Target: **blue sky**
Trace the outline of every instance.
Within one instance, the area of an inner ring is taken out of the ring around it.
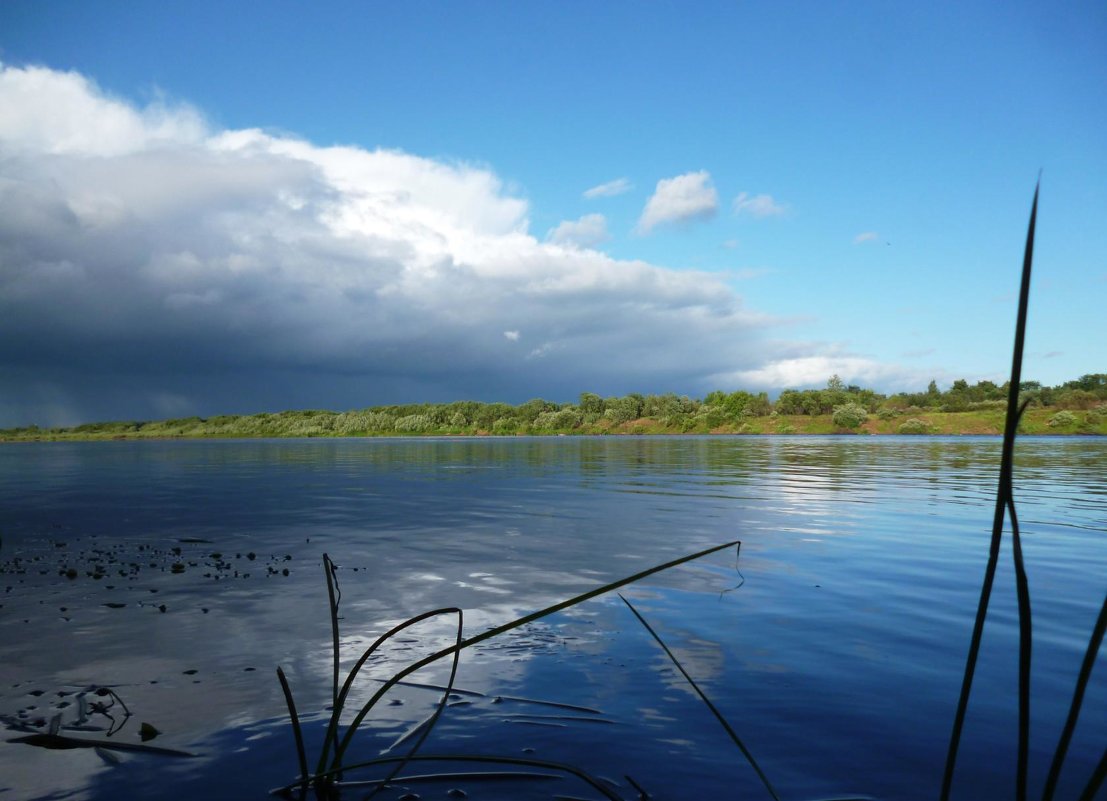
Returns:
[[[0,212],[0,367],[0,424],[251,411],[463,398],[573,400],[581,390],[704,393],[713,388],[770,390],[824,384],[830,374],[886,391],[1004,376],[1009,367],[1015,288],[1034,179],[1043,170],[1043,193],[1025,375],[1051,384],[1104,369],[1101,316],[1107,289],[1107,10],[1103,3],[848,3],[48,3],[7,1],[0,5]]]

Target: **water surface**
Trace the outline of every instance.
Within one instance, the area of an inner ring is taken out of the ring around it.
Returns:
[[[134,714],[113,737],[135,743],[140,722],[162,731],[155,743],[200,753],[203,758],[177,761],[133,754],[112,765],[92,751],[56,751],[0,742],[0,798],[260,798],[296,776],[295,754],[274,667],[285,666],[314,743],[331,691],[330,635],[321,554],[339,562],[346,666],[378,634],[411,615],[442,606],[462,606],[468,635],[657,563],[732,539],[742,540],[738,562],[732,550],[650,578],[626,592],[742,736],[783,799],[824,798],[849,792],[899,800],[936,797],[988,547],[1001,443],[991,438],[735,437],[559,438],[26,443],[0,447],[0,639],[0,715],[28,724],[60,712],[72,723],[79,692],[110,684]],[[608,595],[467,652],[457,684],[476,693],[449,708],[423,748],[564,761],[615,781],[630,799],[629,775],[658,798],[767,798],[755,774],[620,599]],[[1032,788],[1041,786],[1107,580],[1107,442],[1083,438],[1025,438],[1018,443],[1015,486],[1035,613]],[[958,798],[1012,797],[1017,636],[1010,555],[1005,545],[955,786]],[[1098,666],[1057,797],[1075,797],[1107,743],[1107,677]],[[357,742],[360,756],[375,756],[433,708],[435,692],[397,687]],[[473,782],[470,798],[589,796],[586,788],[558,781],[510,788]],[[379,676],[447,641],[447,620],[395,645],[373,675]],[[594,721],[552,706],[495,700],[501,695],[596,708]],[[424,798],[445,797],[445,787],[411,787]],[[419,676],[430,683],[445,678],[444,666]]]

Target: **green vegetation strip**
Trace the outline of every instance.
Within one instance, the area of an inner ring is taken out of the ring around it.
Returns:
[[[97,422],[62,428],[26,427],[0,430],[0,441],[199,438],[276,438],[389,436],[558,435],[719,433],[742,434],[823,434],[851,432],[877,434],[1002,434],[1010,383],[956,381],[943,393],[932,380],[926,392],[885,395],[844,382],[832,375],[825,389],[784,390],[774,402],[764,393],[715,391],[700,400],[672,394],[607,397],[584,392],[575,404],[534,399],[518,405],[461,401],[451,403],[380,406],[345,412],[315,410],[184,418],[147,422]],[[1107,434],[1107,374],[1098,372],[1051,388],[1034,381],[1019,382],[1019,400],[1029,404],[1019,430],[1024,434]]]

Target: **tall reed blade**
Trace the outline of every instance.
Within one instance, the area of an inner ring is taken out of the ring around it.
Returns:
[[[300,783],[301,799],[305,795],[308,784],[308,775],[306,751],[296,707],[290,687],[282,668],[278,666],[276,671],[286,702],[289,712],[294,736],[300,770],[301,785]]]
[[[1024,564],[1019,527],[1012,492],[1009,487],[1007,502],[1008,513],[1011,521],[1012,551],[1014,563],[1018,606],[1019,640],[1019,675],[1018,686],[1019,716],[1016,791],[1016,801],[1027,801],[1027,775],[1029,759],[1030,709],[1030,684],[1032,637],[1032,620],[1028,581]],[[1025,403],[1020,412],[1025,409]]]
[[[332,631],[332,652],[333,670],[332,703],[337,703],[338,693],[339,665],[339,654],[340,644],[338,614],[341,593],[338,586],[336,566],[326,553],[323,553],[323,561],[327,584],[330,616]]]
[[[1069,745],[1077,724],[1085,692],[1107,628],[1107,596],[1105,596],[1079,672],[1070,708],[1051,766],[1043,793],[1043,801],[1052,801],[1055,790]]]
[[[1107,777],[1107,750],[1105,750],[1093,774],[1079,798],[1078,801],[1094,801],[1100,788]]]
[[[1005,512],[1012,503],[1010,499],[1013,468],[1013,450],[1020,414],[1018,401],[1019,395],[1039,190],[1040,182],[1035,189],[1028,229],[1022,269],[1005,427],[1003,439],[1000,473],[988,560],[979,600],[946,762],[940,796],[941,801],[948,801],[958,752],[999,555]],[[1020,588],[1020,670],[1019,799],[1025,799],[1024,739],[1028,741],[1028,694],[1023,704],[1023,685],[1028,686],[1029,638],[1023,636],[1022,614],[1025,596]],[[1021,547],[1016,561],[1021,567]],[[1023,665],[1027,666],[1025,680]]]

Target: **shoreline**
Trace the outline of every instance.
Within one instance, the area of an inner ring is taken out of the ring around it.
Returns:
[[[263,439],[421,437],[610,436],[639,436],[719,435],[736,436],[845,435],[868,436],[1001,436],[1005,425],[1005,410],[994,408],[966,411],[940,411],[914,408],[902,411],[881,410],[866,415],[849,428],[836,423],[833,414],[767,414],[667,419],[650,416],[621,421],[604,417],[559,426],[551,417],[499,419],[494,426],[479,422],[444,422],[426,415],[405,426],[412,417],[383,420],[362,412],[294,411],[273,414],[235,415],[142,422],[114,421],[53,428],[26,427],[0,430],[0,442],[175,440],[198,439]],[[1070,436],[1107,436],[1107,415],[1098,407],[1086,410],[1066,410],[1046,406],[1027,409],[1018,427],[1021,435]]]

